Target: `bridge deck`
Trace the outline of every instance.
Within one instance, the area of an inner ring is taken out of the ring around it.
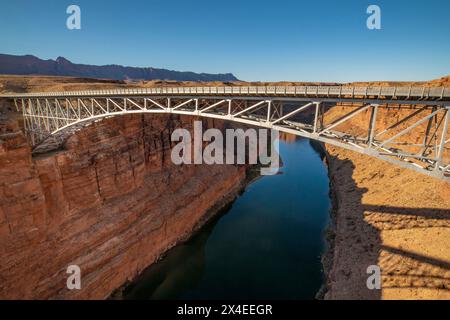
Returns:
[[[250,96],[312,98],[327,98],[343,100],[352,99],[396,100],[439,101],[450,101],[450,87],[381,87],[377,86],[367,87],[335,86],[228,86],[212,87],[173,87],[151,88],[143,88],[104,90],[67,91],[57,92],[23,93],[0,94],[0,97],[7,98],[34,98],[39,97],[43,98],[58,97],[99,97],[130,96],[153,95],[162,95],[181,96],[185,95],[196,96]]]

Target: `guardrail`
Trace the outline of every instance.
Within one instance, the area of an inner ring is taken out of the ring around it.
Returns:
[[[373,97],[379,99],[394,99],[398,98],[407,99],[417,99],[450,100],[450,87],[382,87],[378,86],[366,87],[326,86],[223,86],[218,87],[173,87],[118,89],[110,90],[94,90],[72,91],[29,93],[21,93],[1,94],[0,97],[7,98],[50,97],[69,97],[73,96],[80,97],[115,96],[163,95],[206,95],[210,96],[218,95],[241,96],[281,96],[304,97],[318,97],[341,98]]]

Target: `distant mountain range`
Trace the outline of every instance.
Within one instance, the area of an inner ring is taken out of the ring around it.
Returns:
[[[220,74],[213,74],[175,71],[164,69],[160,69],[148,67],[144,68],[134,67],[129,67],[118,65],[106,65],[102,66],[78,64],[73,63],[63,57],[59,57],[55,60],[43,60],[31,55],[20,56],[0,54],[0,74],[25,75],[35,75],[68,76],[110,79],[121,80],[165,80],[188,81],[220,81],[224,82],[231,81],[239,81],[232,73]]]

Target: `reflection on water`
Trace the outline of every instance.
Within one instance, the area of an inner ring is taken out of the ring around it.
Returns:
[[[137,280],[126,288],[123,293],[125,299],[313,299],[322,283],[321,255],[324,249],[324,240],[323,231],[327,224],[330,205],[327,172],[319,156],[310,145],[308,140],[289,140],[280,142],[280,151],[284,166],[280,175],[263,177],[252,184],[245,191],[231,206],[227,212],[210,223],[189,241],[171,250],[163,260],[147,269]]]
[[[283,132],[279,132],[279,137],[280,141],[282,141],[286,143],[295,143],[299,138],[295,135]]]

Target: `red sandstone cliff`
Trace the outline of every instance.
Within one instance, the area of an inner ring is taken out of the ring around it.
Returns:
[[[33,158],[25,138],[16,123],[4,119],[0,126],[0,299],[57,298],[105,298],[113,291],[153,262],[170,247],[187,237],[221,206],[231,200],[241,188],[245,177],[245,168],[233,166],[174,166],[170,159],[171,144],[170,135],[175,126],[192,129],[192,118],[175,116],[132,115],[99,121],[78,132],[67,141],[65,150]],[[80,265],[82,276],[82,290],[66,290],[66,267],[73,264]],[[223,123],[215,120],[204,121],[204,127],[224,127]]]

